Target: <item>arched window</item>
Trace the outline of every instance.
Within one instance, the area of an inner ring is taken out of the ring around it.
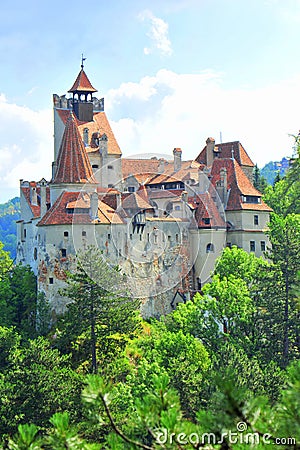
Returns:
[[[206,253],[214,252],[214,245],[212,243],[208,243],[206,247]]]
[[[83,133],[83,141],[86,147],[87,145],[88,147],[89,141],[89,132],[88,128],[84,128]]]

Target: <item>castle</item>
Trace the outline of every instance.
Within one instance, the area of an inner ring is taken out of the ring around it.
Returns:
[[[67,300],[60,293],[65,284],[66,272],[75,269],[77,251],[95,244],[103,253],[103,258],[110,264],[117,264],[126,276],[131,295],[141,299],[141,311],[145,317],[169,313],[180,302],[188,300],[209,279],[216,260],[224,247],[234,245],[261,256],[269,243],[265,233],[271,209],[263,202],[261,194],[252,184],[253,163],[239,141],[216,144],[214,138],[208,138],[203,149],[194,160],[183,161],[181,148],[174,148],[171,159],[155,157],[135,159],[124,158],[104,111],[104,100],[95,97],[95,90],[82,67],[68,95],[53,95],[54,125],[54,160],[52,166],[52,179],[48,182],[43,178],[37,182],[20,180],[21,219],[17,222],[17,262],[30,265],[37,277],[39,291],[44,292],[54,314],[63,312]]]

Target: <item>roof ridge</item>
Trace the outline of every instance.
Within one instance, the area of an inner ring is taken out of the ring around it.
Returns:
[[[67,120],[61,143],[57,160],[57,168],[52,183],[96,183],[91,166],[90,162],[88,157],[75,120],[73,113],[71,112]]]
[[[52,217],[58,207],[59,207],[64,195],[67,191],[63,190],[52,206],[46,213],[43,217],[38,224],[38,225],[42,225]]]

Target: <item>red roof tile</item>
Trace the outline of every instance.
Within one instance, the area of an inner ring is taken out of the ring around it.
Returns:
[[[64,191],[58,198],[42,219],[37,225],[42,226],[49,225],[70,224],[74,223],[79,224],[89,224],[93,223],[108,224],[114,223],[115,224],[122,224],[123,222],[119,215],[115,211],[112,207],[100,200],[98,202],[98,218],[96,221],[90,218],[90,198],[88,194],[84,192],[68,192]],[[79,208],[82,212],[77,212]],[[86,210],[86,212],[82,211]]]
[[[225,168],[227,172],[227,190],[229,190],[229,195],[226,210],[234,210],[247,209],[271,211],[271,210],[261,199],[261,193],[256,189],[254,187],[243,171],[240,165],[234,160],[230,158],[226,159],[222,159],[216,158],[213,163],[211,171],[211,183],[216,187],[220,180],[220,173],[221,169]],[[242,196],[258,197],[262,203],[244,203],[242,200]],[[251,205],[251,208],[248,206]]]
[[[88,128],[89,132],[89,136],[92,138],[93,133],[100,133],[100,137],[105,133],[108,139],[107,144],[107,148],[108,154],[121,155],[121,150],[118,144],[110,125],[106,115],[104,111],[100,112],[94,112],[92,122],[87,122],[79,121],[76,116],[74,118],[78,128],[80,134],[83,136],[83,129]],[[70,110],[57,109],[57,112],[65,125],[70,114]],[[91,141],[90,146],[85,149],[88,153],[97,151]]]
[[[242,145],[239,141],[233,141],[235,142],[222,143],[215,146],[218,150],[218,158],[232,158],[232,149],[233,151],[234,159],[241,165],[249,166],[254,168],[254,164],[250,158],[246,151]],[[206,155],[207,146],[205,146],[196,159],[198,163],[207,165],[207,153]]]
[[[21,189],[26,200],[32,212],[33,216],[33,218],[37,218],[40,217],[40,187],[36,185],[38,184],[35,182],[30,182],[31,187],[36,187],[38,205],[33,205],[31,204],[30,193],[30,187],[21,187]],[[50,201],[50,190],[48,186],[46,188],[46,202],[49,203]]]
[[[97,92],[97,91],[91,84],[84,70],[82,69],[81,69],[72,87],[68,92],[70,93],[83,92]]]
[[[216,204],[212,197],[211,192],[207,192],[196,195],[196,196],[188,199],[189,204],[196,209],[195,214],[195,218],[197,222],[199,228],[225,228],[226,225],[224,220],[220,213]],[[210,223],[205,223],[205,219],[210,219]]]
[[[79,134],[78,128],[73,114],[69,114],[62,140],[57,161],[57,169],[52,183],[96,183],[88,157],[82,140]]]

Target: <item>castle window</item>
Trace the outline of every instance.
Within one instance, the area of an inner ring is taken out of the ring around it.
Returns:
[[[208,243],[206,247],[206,253],[214,252],[214,245],[212,243]]]
[[[132,193],[135,192],[135,187],[133,186],[129,186],[128,188],[128,192]]]
[[[53,277],[50,277],[49,280],[49,284],[53,284],[54,280]]]
[[[254,215],[254,225],[258,225],[259,223],[259,216],[258,215]]]
[[[175,239],[176,239],[176,243],[180,242],[179,241],[179,236],[180,235],[176,234]]]
[[[108,188],[113,188],[114,187],[113,184],[108,184]]]
[[[64,258],[67,256],[67,252],[66,249],[62,248],[61,251],[61,257]]]
[[[27,232],[27,231],[24,227],[24,238],[26,238]]]
[[[68,231],[64,231],[64,237],[68,237],[69,236],[69,232]]]
[[[242,201],[245,203],[249,203],[256,204],[261,203],[261,197],[256,196],[252,196],[248,195],[250,196],[247,195],[242,197]]]
[[[210,223],[210,218],[203,218],[202,220],[204,224],[209,225]]]
[[[85,230],[83,230],[82,233],[82,237],[86,237],[87,234]]]
[[[180,205],[176,205],[175,208],[176,211],[179,211],[180,209]]]
[[[261,251],[263,251],[263,253],[266,249],[266,245],[265,241],[262,241],[260,242],[261,246]]]
[[[111,234],[108,234],[107,236],[107,240],[110,241],[111,239]]]
[[[34,248],[34,260],[37,260],[37,248]]]
[[[113,170],[113,166],[112,165],[108,165],[107,168],[111,170]]]
[[[92,168],[97,169],[99,168],[99,165],[98,164],[94,164],[93,163]]]
[[[84,128],[83,133],[83,141],[86,147],[87,145],[88,147],[89,139],[89,132],[88,128]]]
[[[255,252],[255,248],[257,246],[255,245],[255,241],[250,241],[250,252]]]

